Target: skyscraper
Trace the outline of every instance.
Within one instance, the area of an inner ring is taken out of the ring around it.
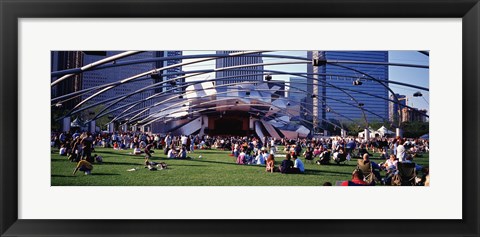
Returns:
[[[381,80],[388,80],[388,65],[350,64],[339,63],[339,65],[349,67],[350,69],[336,65],[330,64],[319,65],[319,95],[317,95],[319,100],[319,118],[330,120],[336,120],[344,122],[352,122],[346,118],[363,122],[363,113],[356,103],[347,93],[354,97],[365,111],[366,116],[368,121],[381,121],[388,120],[388,100],[388,92],[387,88],[376,81],[370,80],[369,76]],[[378,62],[388,62],[388,51],[321,51],[327,61],[342,60]],[[309,95],[307,98],[307,105],[310,111],[313,111],[312,99]],[[313,69],[311,63],[307,68],[308,75],[312,77]],[[313,85],[309,83],[308,88],[309,94],[313,94]],[[359,80],[362,85],[353,85],[354,80]],[[310,50],[307,55],[311,59],[313,54]],[[326,80],[326,84],[321,82]]]
[[[158,79],[154,79],[155,83],[163,81],[171,80],[178,77],[182,76],[182,74],[177,74],[175,73],[180,73],[182,71],[182,67],[174,67],[163,71],[162,74],[166,74],[168,75]],[[156,62],[156,67],[159,68],[165,67],[181,63],[183,61],[180,59],[168,59],[170,60],[160,61]],[[158,57],[171,57],[182,56],[182,51],[157,51],[155,56]],[[176,86],[169,84],[164,84],[162,88],[156,88],[155,93],[165,92],[170,90]],[[182,79],[178,79],[177,78],[176,83],[182,83],[186,81],[183,77]]]
[[[90,88],[108,83],[117,82],[135,75],[154,69],[156,63],[147,63],[135,64],[98,70],[88,71],[83,74],[83,88]],[[152,84],[153,81],[148,75],[139,79],[113,88],[93,98],[89,103],[95,103],[114,98],[120,95],[125,95],[134,92]],[[134,95],[113,105],[110,109],[114,109],[132,102],[144,99],[153,94],[154,90],[148,90]],[[84,65],[92,63],[101,59],[121,53],[118,51],[107,51],[105,56],[93,54],[84,54]],[[132,55],[122,60],[134,60],[155,57],[156,53],[155,51],[150,51]],[[143,108],[154,103],[150,100],[137,105],[133,110]],[[111,114],[115,116],[124,110],[120,109]],[[83,96],[83,100],[92,94],[93,92]]]
[[[305,78],[299,77],[291,77],[290,76],[289,81],[288,99],[299,103],[307,97],[307,92],[306,94],[307,88],[307,81],[309,81]]]
[[[52,97],[55,97],[83,89],[104,85],[108,83],[117,82],[144,72],[167,65],[171,65],[182,62],[179,58],[178,60],[169,60],[161,62],[151,62],[114,67],[98,70],[93,70],[85,72],[76,76],[75,80],[67,79],[69,90],[63,89],[65,86],[59,86],[52,88]],[[120,51],[52,51],[52,71],[62,70],[63,69],[80,67],[120,53]],[[98,95],[87,102],[87,105],[118,97],[120,95],[125,95],[137,91],[158,81],[149,76],[144,76],[133,81],[113,88]],[[170,56],[177,56],[182,55],[180,51],[149,51],[129,56],[118,61],[144,59],[157,57]],[[110,109],[111,110],[127,104],[147,98],[147,97],[166,90],[160,88],[160,92],[158,89],[152,89],[141,92],[131,96],[113,105]],[[154,104],[155,100],[143,101],[130,111],[141,109]],[[75,104],[87,98],[96,92],[92,91],[83,95],[77,99]],[[181,68],[173,68],[163,71],[166,73],[181,71]],[[120,109],[110,114],[116,116],[125,109]],[[174,75],[164,77],[167,79],[177,77]],[[102,104],[107,106],[109,102]],[[171,86],[167,83],[166,87]]]
[[[257,82],[262,82],[263,78],[263,75],[250,75],[253,74],[261,74],[263,70],[263,66],[254,66],[252,67],[243,67],[237,68],[233,70],[229,70],[217,71],[215,75],[218,80],[216,81],[216,85],[222,85],[231,84],[235,83],[248,81]],[[226,67],[262,63],[263,61],[261,57],[241,56],[237,56],[235,57],[229,57],[218,59],[216,61],[216,68],[222,68]],[[217,54],[225,54],[229,53],[238,52],[239,51],[216,51]],[[216,89],[219,93],[227,90],[226,87],[220,87]],[[261,55],[261,53],[253,54],[254,55]],[[225,79],[220,79],[224,77],[229,77]],[[253,71],[247,71],[249,70],[255,70]]]
[[[399,101],[400,105],[396,103],[392,102],[389,102],[389,120],[390,122],[394,122],[398,121],[399,117],[399,110],[403,108],[404,107],[400,108],[402,105],[405,106],[407,102],[407,99],[405,95],[396,94],[397,97]],[[395,100],[393,95],[390,95],[390,100]]]
[[[80,51],[51,51],[51,71],[57,71],[75,68],[83,66],[83,53]],[[78,91],[82,89],[82,74],[77,74],[66,80],[64,80],[51,88],[51,98],[54,98],[63,95]],[[65,101],[62,105],[63,108],[68,110],[73,108],[77,103],[81,101],[80,97],[71,100]],[[55,77],[56,78],[51,78],[51,83],[59,78]]]

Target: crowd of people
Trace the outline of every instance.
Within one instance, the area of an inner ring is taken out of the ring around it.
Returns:
[[[314,159],[319,159],[315,162],[320,165],[330,164],[331,160],[338,164],[344,161],[349,161],[355,158],[358,158],[358,164],[352,174],[352,181],[345,182],[344,184],[357,185],[375,185],[377,182],[385,185],[395,184],[394,180],[400,178],[398,163],[407,164],[414,164],[413,168],[416,173],[424,173],[421,178],[415,176],[415,180],[414,184],[425,184],[429,177],[428,167],[423,167],[413,162],[413,157],[421,157],[422,154],[429,151],[429,145],[428,140],[395,138],[376,138],[371,140],[351,137],[347,138],[336,137],[313,139],[296,139],[290,140],[284,139],[264,138],[262,143],[259,139],[244,137],[242,138],[234,137],[229,139],[225,138],[221,138],[215,141],[220,149],[227,149],[230,147],[232,155],[234,156],[237,164],[242,165],[266,165],[266,172],[299,173],[305,173],[305,168],[303,162],[299,157],[303,157],[305,161],[313,163]],[[276,169],[274,158],[277,152],[277,145],[283,145],[285,157],[280,166]],[[369,159],[375,153],[379,153],[381,162],[379,164]],[[355,182],[360,176],[365,183]],[[380,172],[385,171],[385,177],[381,177]]]
[[[88,132],[60,133],[52,134],[51,146],[59,148],[59,155],[67,156],[70,161],[77,162],[74,172],[81,171],[88,175],[93,168],[93,162],[102,163],[102,156],[92,155],[95,147],[110,147],[117,150],[131,150],[130,154],[145,156],[145,166],[149,168],[158,167],[158,163],[154,164],[150,159],[154,150],[163,150],[165,157],[173,159],[190,159],[189,154],[198,149],[216,149],[230,151],[230,155],[234,157],[236,164],[243,165],[256,165],[265,166],[265,171],[271,173],[275,172],[300,174],[305,172],[305,166],[301,158],[306,162],[327,165],[332,161],[338,164],[357,158],[359,163],[352,174],[352,180],[341,185],[371,185],[376,183],[391,184],[397,179],[399,174],[398,163],[414,163],[413,159],[430,150],[428,140],[395,138],[384,138],[366,139],[351,137],[345,138],[337,137],[304,139],[277,139],[269,137],[259,138],[252,136],[182,136],[151,134],[139,132],[109,133],[92,134]],[[416,183],[428,183],[428,168],[415,164],[415,172],[421,172],[425,175]],[[379,164],[369,159],[375,153],[379,153],[381,162]],[[286,157],[276,166],[275,157]],[[380,171],[385,171],[385,176],[381,178]],[[371,170],[360,169],[365,165]],[[278,146],[283,146],[283,151],[278,150]],[[361,178],[365,183],[357,181]]]
[[[229,150],[231,151],[231,155],[235,158],[236,163],[240,165],[265,165],[265,172],[298,173],[305,173],[305,168],[303,163],[300,158],[301,146],[299,146],[300,150],[293,150],[285,155],[285,158],[277,168],[275,165],[275,156],[278,152],[277,147],[283,141],[266,137],[261,140],[255,137],[232,137],[228,138],[224,137],[214,137],[214,148],[218,149]]]
[[[66,156],[72,162],[76,162],[77,164],[74,170],[73,175],[82,170],[87,175],[91,174],[95,162],[99,164],[103,163],[103,157],[96,155],[91,156],[96,147],[111,148],[118,150],[131,150],[130,154],[137,155],[141,155],[145,156],[145,166],[152,170],[156,167],[159,167],[159,164],[154,164],[150,160],[155,149],[163,149],[168,158],[177,158],[184,159],[188,158],[187,153],[192,153],[197,148],[204,149],[198,145],[200,144],[198,136],[172,136],[168,134],[164,137],[140,132],[110,133],[103,133],[93,134],[89,132],[65,132],[61,133],[52,133],[51,142],[51,146],[57,148],[60,156]],[[161,164],[162,169],[166,168],[166,164]]]

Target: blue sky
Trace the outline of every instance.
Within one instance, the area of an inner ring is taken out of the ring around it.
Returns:
[[[389,66],[389,80],[397,81],[429,88],[429,70],[421,68],[400,67],[396,66]],[[429,110],[429,91],[420,91],[423,96],[421,97],[413,97],[413,94],[420,90],[413,88],[393,84],[389,84],[393,91],[399,94],[406,95],[408,99],[408,105],[417,108]],[[399,63],[425,65],[429,65],[429,57],[416,51],[389,51],[389,62]],[[285,65],[265,66],[265,69],[270,70],[278,70],[294,72],[306,72],[307,68],[307,64],[295,64],[291,65]],[[183,69],[185,71],[207,69],[211,69],[215,68],[215,61],[213,60],[192,65],[184,66]],[[306,57],[306,51],[275,51],[275,52],[265,54],[279,54],[295,56]],[[184,55],[205,54],[212,54],[216,51],[183,51]],[[213,73],[195,77],[187,80],[200,80],[208,77],[212,79],[215,75]],[[289,81],[290,75],[275,75],[275,80],[280,80]],[[291,61],[284,59],[265,58],[264,61],[266,63],[270,62]],[[186,61],[193,61],[191,60],[183,60]]]

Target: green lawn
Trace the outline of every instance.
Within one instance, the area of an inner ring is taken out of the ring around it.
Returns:
[[[248,165],[237,165],[227,151],[213,150],[197,150],[189,155],[194,159],[186,160],[167,159],[161,150],[156,150],[151,160],[158,162],[162,161],[168,164],[167,170],[150,171],[143,166],[144,156],[129,155],[130,150],[117,151],[110,148],[96,148],[95,153],[103,157],[103,164],[95,163],[91,176],[79,171],[75,176],[72,174],[76,164],[68,161],[65,156],[58,156],[58,149],[52,149],[51,176],[51,186],[58,186],[189,186],[321,186],[325,182],[330,182],[334,185],[336,181],[350,179],[352,172],[356,166],[356,159],[346,164],[337,165],[333,163],[329,165],[308,164],[302,157],[305,164],[306,170],[305,174],[296,174],[266,173],[264,166]],[[415,162],[422,165],[428,165],[428,154],[415,159]],[[378,153],[371,159],[378,163],[383,162],[378,157]],[[276,161],[277,168],[284,158],[277,156]],[[136,171],[126,171],[136,167]],[[198,158],[201,154],[202,158]]]

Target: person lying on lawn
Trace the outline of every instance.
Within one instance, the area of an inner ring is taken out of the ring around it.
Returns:
[[[156,163],[158,162],[151,161],[148,159],[146,159],[145,162],[145,168],[149,168],[151,171],[152,167],[157,167],[161,169],[165,169],[167,168],[167,164],[164,162]]]

